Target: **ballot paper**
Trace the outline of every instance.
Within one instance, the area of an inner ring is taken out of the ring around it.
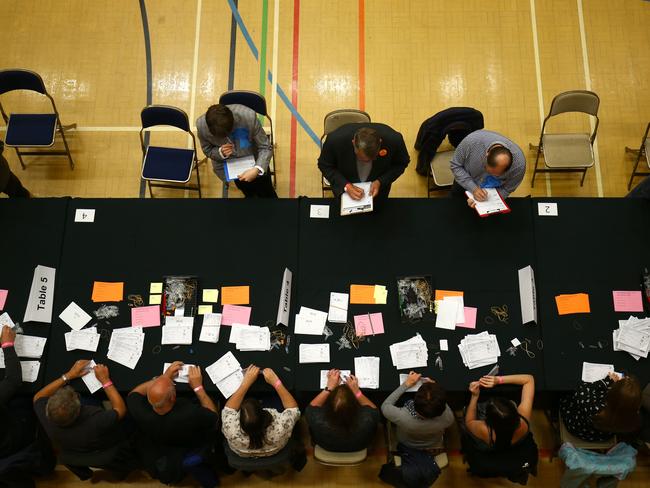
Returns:
[[[230,330],[229,343],[236,344],[239,340],[239,338],[244,327],[248,327],[250,325],[246,324],[242,324],[234,323],[231,326]]]
[[[354,360],[355,375],[358,381],[360,388],[378,389],[379,385],[379,377],[380,357],[355,357]]]
[[[14,341],[14,347],[18,357],[34,358],[38,359],[42,356],[47,338],[17,334]]]
[[[107,358],[113,361],[123,365],[131,369],[135,368],[142,354],[144,344],[145,336],[143,328],[139,327],[126,327],[128,328],[114,329],[112,332],[108,348]]]
[[[66,345],[66,351],[77,350],[84,350],[94,352],[96,352],[98,347],[99,341],[101,336],[97,331],[96,327],[92,327],[87,329],[83,329],[78,331],[72,330],[64,334]]]
[[[299,364],[308,363],[330,363],[330,345],[326,343],[324,344],[307,344],[303,343],[299,345]]]
[[[181,324],[177,325],[178,320],[172,321],[172,325],[169,325],[170,320],[166,320],[166,324],[162,328],[161,345],[170,345],[174,344],[179,345],[192,345],[193,327],[193,317],[167,317],[167,319],[183,319]]]
[[[91,360],[88,364],[85,369],[88,373],[82,376],[82,380],[88,389],[91,394],[95,393],[97,391],[102,388],[102,384],[97,378],[94,369],[96,365],[95,361]]]
[[[40,366],[40,361],[20,361],[21,365],[22,381],[32,383],[36,381],[38,377]]]
[[[0,349],[0,369],[5,369],[5,364],[4,353],[2,349]]]
[[[89,315],[74,302],[71,302],[69,306],[58,316],[62,320],[74,330],[79,330],[82,328],[91,320],[91,316]]]
[[[487,193],[487,198],[482,202],[475,200],[473,194],[467,191],[464,193],[471,199],[475,201],[475,208],[479,215],[482,217],[497,213],[506,213],[510,212],[510,209],[495,188],[483,188]]]
[[[324,389],[327,385],[328,374],[329,370],[320,370],[320,389]],[[340,370],[340,374],[339,385],[344,384],[346,380],[351,374],[351,370]]]
[[[414,386],[407,389],[406,392],[417,392],[422,385],[423,384],[423,380],[421,379],[419,380],[418,380]],[[399,383],[400,385],[404,384],[404,383],[408,377],[408,374],[400,374],[399,377]]]
[[[177,375],[173,380],[177,383],[189,383],[189,368],[195,365],[189,364],[183,364]],[[163,369],[163,373],[170,367],[172,363],[164,363]]]
[[[230,158],[225,161],[224,168],[225,175],[228,182],[238,179],[238,176],[247,170],[255,166],[255,158],[251,155],[238,158]]]
[[[295,317],[294,330],[294,334],[313,335],[322,335],[327,321],[328,313],[303,306]]]
[[[218,385],[224,379],[237,371],[241,371],[241,365],[232,352],[229,351],[211,365],[204,369],[215,385]]]
[[[260,327],[252,325],[249,325],[242,327],[236,335],[236,348],[241,351],[267,351],[271,348],[270,335],[270,331],[268,327]]]
[[[441,300],[435,301],[437,317],[435,327],[444,329],[454,330],[457,324],[463,324],[465,320],[464,303],[463,296],[446,296]]]
[[[393,365],[398,369],[409,369],[421,367],[426,367],[428,362],[428,350],[427,345],[423,338],[418,333],[413,337],[405,341],[393,344],[389,348]]]
[[[4,313],[0,315],[0,332],[2,328],[5,325],[11,328],[15,328],[15,324],[7,312],[4,312]]]
[[[217,343],[218,341],[220,332],[222,315],[219,313],[211,313],[203,315],[203,322],[199,339],[199,341],[213,343]]]
[[[217,387],[225,398],[227,399],[238,390],[242,383],[244,378],[243,372],[241,370],[237,370],[216,384]]]
[[[619,328],[613,331],[613,351],[624,351],[629,353],[634,359],[638,360],[642,357],[647,358],[650,347],[650,318],[639,319],[631,315],[628,320],[619,320]]]
[[[347,192],[343,192],[341,196],[341,200],[340,215],[343,216],[360,213],[373,212],[373,197],[369,195],[372,182],[361,182],[352,184],[355,186],[362,189],[364,193],[362,198],[359,200],[355,200],[350,197]]]
[[[462,339],[458,346],[463,362],[469,369],[473,369],[484,366],[496,363],[500,354],[500,350],[496,336],[485,331],[479,334],[469,335]]]
[[[344,293],[330,292],[330,298],[328,316],[327,320],[332,323],[346,323],[348,310],[349,294]]]
[[[594,382],[603,379],[607,376],[609,372],[614,372],[614,366],[609,364],[591,363],[587,362],[583,362],[582,377],[581,376],[582,381],[587,382]]]

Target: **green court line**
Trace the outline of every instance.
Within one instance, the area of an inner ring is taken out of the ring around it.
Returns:
[[[268,0],[263,0],[262,21],[262,27],[260,51],[260,60],[259,83],[259,91],[262,96],[265,96],[266,78],[266,64],[268,24]]]

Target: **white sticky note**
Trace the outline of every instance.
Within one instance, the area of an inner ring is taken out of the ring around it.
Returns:
[[[515,338],[511,340],[511,342],[514,347],[518,347],[521,343],[517,338]]]
[[[316,218],[329,219],[329,205],[310,205],[310,218]]]
[[[94,222],[95,214],[95,209],[76,209],[75,216],[75,222],[79,222],[90,223]]]
[[[440,342],[440,347],[441,351],[448,351],[448,340],[444,339],[441,339]]]
[[[548,203],[538,202],[538,216],[558,216],[558,210],[557,203]]]

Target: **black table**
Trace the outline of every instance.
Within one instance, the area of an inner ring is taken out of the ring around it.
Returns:
[[[367,312],[382,312],[386,333],[371,337],[357,349],[339,349],[335,342],[342,333],[342,325],[330,324],[335,336],[329,338],[332,364],[300,364],[296,377],[296,390],[313,392],[319,388],[319,371],[331,367],[354,370],[354,356],[380,356],[380,391],[389,391],[398,386],[399,374],[409,372],[396,370],[391,361],[388,345],[413,337],[418,331],[429,345],[429,367],[419,370],[434,378],[450,391],[466,390],[469,382],[488,372],[491,366],[470,370],[464,366],[457,345],[464,336],[486,330],[497,336],[501,351],[499,362],[502,374],[529,373],[534,374],[539,390],[544,388],[542,354],[537,346],[540,336],[539,326],[522,325],[518,287],[518,269],[530,264],[535,268],[531,199],[510,199],[511,214],[481,218],[460,199],[390,199],[384,207],[370,214],[339,217],[337,205],[331,200],[302,199],[300,211],[299,283],[295,305],[327,311],[330,291],[348,293],[350,284],[380,284],[388,287],[387,305],[349,305],[348,318]],[[461,328],[452,331],[435,328],[432,323],[401,324],[397,301],[396,276],[431,275],[433,288],[464,291],[464,305],[478,307],[476,330]],[[509,319],[507,326],[496,320],[493,325],[486,325],[485,320],[494,305],[508,305]],[[532,358],[520,350],[514,357],[505,352],[514,337],[522,341],[529,339]],[[310,204],[330,204],[330,219],[310,219]],[[324,341],[322,336],[299,335],[294,342],[320,343]],[[439,339],[448,339],[449,351],[440,353]],[[437,352],[441,354],[443,371],[434,365]]]
[[[293,385],[293,354],[291,349],[266,352],[239,352],[228,342],[230,327],[222,326],[218,344],[198,342],[202,321],[202,316],[195,317],[193,346],[164,346],[160,347],[161,327],[146,328],[143,354],[134,370],[106,359],[110,329],[131,326],[130,308],[126,299],[129,294],[139,294],[148,305],[150,282],[160,282],[166,275],[196,275],[201,289],[233,285],[250,285],[251,323],[258,325],[275,324],[282,279],[285,266],[296,272],[297,250],[298,200],[257,201],[251,200],[206,200],[72,199],[67,213],[65,238],[55,306],[46,378],[52,380],[67,370],[76,359],[92,358],[109,366],[112,379],[120,390],[126,391],[140,383],[162,373],[163,363],[178,360],[207,367],[231,349],[244,368],[253,361],[262,367],[272,367],[289,388]],[[89,314],[102,304],[91,302],[93,281],[124,281],[125,301],[119,303],[120,317],[97,322],[103,337],[96,353],[81,351],[65,352],[64,333],[71,329],[57,317],[73,300]],[[76,208],[96,209],[94,223],[74,223]],[[204,385],[211,390],[217,389],[204,372]],[[83,391],[86,387],[79,381],[73,385]],[[215,311],[221,311],[221,305],[214,304]]]
[[[645,316],[640,313],[618,313],[614,311],[612,290],[636,290],[640,288],[642,269],[650,264],[650,202],[639,199],[592,199],[565,198],[561,199],[536,199],[534,207],[535,244],[537,257],[536,276],[540,317],[544,342],[544,360],[546,372],[546,387],[550,390],[572,390],[580,381],[583,361],[615,365],[616,370],[635,374],[643,385],[650,381],[650,368],[646,359],[634,360],[627,352],[614,352],[612,346],[612,331],[618,327],[618,320],[627,319],[630,315]],[[591,313],[559,316],[555,302],[555,295],[584,292],[589,294]],[[537,201],[542,202],[556,202],[558,206],[558,217],[537,217]]]
[[[8,289],[9,293],[4,309],[12,318],[15,323],[19,323],[26,335],[47,337],[50,331],[50,325],[34,322],[22,323],[36,266],[41,265],[56,268],[56,283],[60,277],[59,261],[64,232],[65,217],[68,199],[0,199],[0,220],[3,235],[0,241],[0,253],[2,257],[0,269],[0,289]],[[42,385],[45,367],[42,363],[36,383],[24,384],[23,391],[34,391]],[[51,345],[49,340],[46,345],[42,362],[44,363]]]

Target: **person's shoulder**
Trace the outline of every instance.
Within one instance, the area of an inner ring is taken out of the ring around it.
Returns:
[[[227,106],[231,111],[235,120],[235,127],[238,120],[243,121],[248,121],[255,120],[257,116],[256,112],[250,108],[244,105],[238,104],[232,104]]]

